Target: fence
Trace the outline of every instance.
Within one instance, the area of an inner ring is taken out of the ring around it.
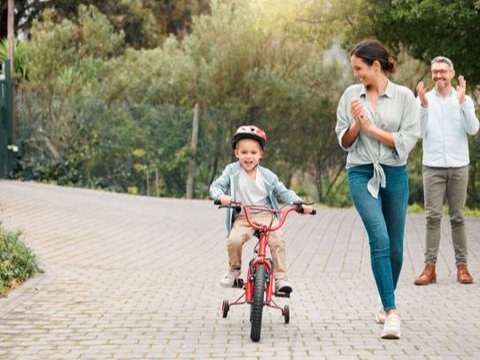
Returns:
[[[10,176],[16,166],[16,156],[18,153],[18,147],[14,144],[15,138],[13,122],[13,83],[10,71],[10,61],[6,59],[2,66],[2,71],[0,74],[0,178],[4,178]]]

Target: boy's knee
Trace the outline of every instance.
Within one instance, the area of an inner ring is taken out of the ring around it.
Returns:
[[[227,247],[229,248],[233,248],[241,246],[250,238],[246,234],[242,236],[231,236],[227,241]]]
[[[274,238],[269,239],[269,244],[270,248],[275,249],[284,249],[286,245],[284,240],[281,238],[276,237]]]

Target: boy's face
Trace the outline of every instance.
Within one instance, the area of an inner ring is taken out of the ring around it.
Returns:
[[[242,167],[247,173],[255,170],[256,167],[259,163],[263,155],[263,151],[259,142],[253,139],[247,139],[242,139],[237,142],[235,151],[235,155],[239,162]]]

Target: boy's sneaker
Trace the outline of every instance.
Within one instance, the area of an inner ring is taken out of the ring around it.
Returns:
[[[378,299],[378,308],[374,315],[375,315],[375,322],[378,324],[384,324],[385,322],[386,315],[380,297]]]
[[[392,313],[387,316],[386,317],[384,327],[381,334],[381,338],[384,339],[400,339],[401,334],[401,330],[400,329],[401,323],[399,315],[396,313]]]
[[[234,286],[235,280],[239,277],[241,273],[239,269],[229,269],[225,274],[220,281],[220,285],[225,288],[229,288]]]
[[[288,294],[292,292],[293,290],[291,285],[288,281],[287,279],[279,279],[275,281],[275,285],[276,291],[277,293],[281,292],[282,293],[286,293]]]

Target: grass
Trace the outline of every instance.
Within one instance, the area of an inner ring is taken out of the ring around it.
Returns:
[[[409,205],[407,209],[407,213],[410,214],[425,214],[425,211],[422,205],[415,203],[416,204]],[[480,217],[480,209],[475,208],[471,208],[465,207],[464,211],[464,215],[470,217]],[[316,208],[329,207],[327,205],[319,203],[315,203],[314,205]],[[448,215],[448,206],[444,204],[443,209],[443,214]],[[344,207],[343,209],[349,208],[350,209],[355,209],[353,205],[352,205],[348,207]]]
[[[424,214],[425,212],[424,208],[421,205],[415,204],[408,206],[408,213],[411,214]],[[480,217],[480,209],[473,209],[466,207],[464,211],[464,215],[466,216],[473,217]],[[448,206],[444,205],[443,208],[443,214],[448,215]]]
[[[23,282],[32,276],[43,271],[38,266],[35,254],[20,240],[20,233],[5,230],[0,227],[0,297],[5,297],[11,289],[16,287]]]

